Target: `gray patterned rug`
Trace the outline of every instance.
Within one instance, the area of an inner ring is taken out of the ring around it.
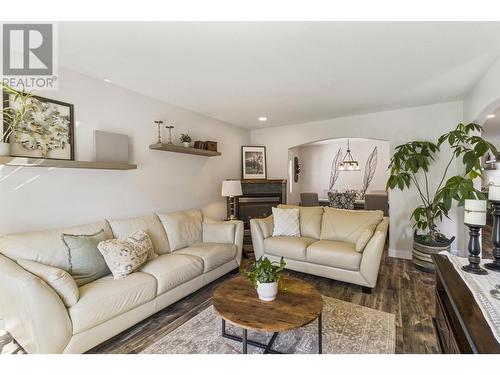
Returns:
[[[323,297],[324,302],[323,313],[323,353],[390,354],[395,352],[395,315],[327,297]],[[141,352],[141,354],[179,354],[194,353],[207,354],[211,353],[226,354],[235,354],[241,352],[241,343],[221,337],[221,318],[211,306],[182,325],[164,336]],[[272,349],[286,353],[317,353],[317,332],[318,326],[316,320],[309,325],[296,330],[280,333]],[[265,343],[269,341],[271,334],[253,332],[248,331],[248,339]],[[241,336],[241,329],[228,323],[225,329],[231,334]],[[248,346],[249,353],[262,353],[262,349]]]

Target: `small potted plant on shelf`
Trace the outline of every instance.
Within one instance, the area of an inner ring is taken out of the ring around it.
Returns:
[[[182,133],[179,138],[181,143],[182,143],[185,148],[190,147],[190,142],[191,144],[192,139],[188,134]]]
[[[257,291],[259,298],[264,301],[272,301],[275,299],[278,292],[278,287],[282,276],[282,272],[287,264],[282,257],[279,263],[277,262],[272,262],[266,257],[261,257],[254,262],[252,271],[244,271],[244,275],[252,282]]]

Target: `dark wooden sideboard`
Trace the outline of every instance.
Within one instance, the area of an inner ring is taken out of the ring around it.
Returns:
[[[480,308],[476,302],[471,292],[455,269],[452,263],[443,255],[436,254],[431,256],[436,267],[436,312],[434,323],[442,353],[449,354],[482,353],[500,353],[500,345],[493,334]]]

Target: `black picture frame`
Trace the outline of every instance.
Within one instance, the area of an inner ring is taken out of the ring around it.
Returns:
[[[70,158],[60,158],[48,157],[45,159],[58,160],[75,160],[75,146],[74,113],[74,105],[72,104],[49,98],[33,95],[32,98],[37,100],[41,102],[51,103],[60,106],[69,108],[69,118],[70,122],[69,131],[69,140],[68,144],[70,148]],[[2,97],[3,103],[3,107],[9,106],[10,102],[10,98],[7,92],[3,91]],[[25,150],[27,151],[26,155],[12,155],[14,156],[27,157],[31,157],[40,158],[38,157],[29,155],[28,156],[30,150]],[[4,132],[6,131],[8,126],[4,120],[3,126]],[[8,139],[7,142],[11,142]]]
[[[243,180],[254,179],[267,179],[267,165],[266,146],[241,146],[241,163],[242,178]],[[255,166],[255,162],[259,164],[254,168],[261,168],[262,172],[260,173],[248,173],[250,172],[255,172],[252,170],[247,171],[250,167],[247,153],[262,153],[262,161],[256,160],[252,160],[253,166]]]

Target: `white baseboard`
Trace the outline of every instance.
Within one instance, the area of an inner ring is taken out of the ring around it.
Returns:
[[[412,255],[411,248],[408,252],[408,250],[402,250],[389,248],[388,251],[388,255],[391,257],[405,259],[412,259]]]

